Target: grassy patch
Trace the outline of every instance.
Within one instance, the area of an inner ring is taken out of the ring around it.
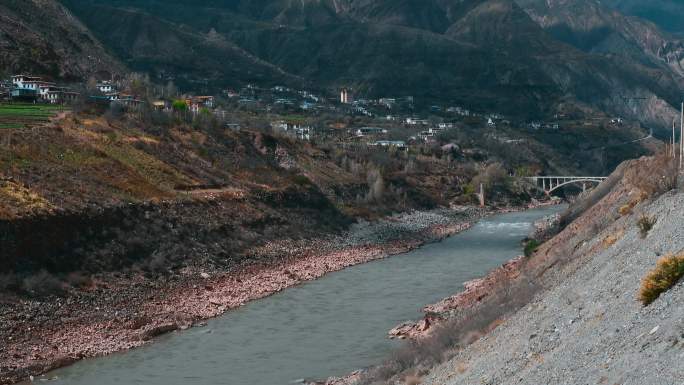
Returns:
[[[661,258],[658,262],[656,268],[650,272],[642,281],[638,299],[646,306],[656,300],[660,295],[668,290],[676,284],[684,275],[684,255],[677,256],[672,255]]]
[[[65,109],[61,106],[38,104],[0,104],[0,129],[17,129],[24,128],[28,126],[46,122],[58,112]]]
[[[532,256],[541,245],[542,244],[538,241],[534,239],[531,240],[525,244],[524,251],[524,255],[528,258]]]

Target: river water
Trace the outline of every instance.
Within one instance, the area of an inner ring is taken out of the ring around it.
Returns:
[[[515,213],[497,215],[482,220],[470,230],[438,243],[432,244],[402,255],[349,268],[247,305],[208,322],[208,326],[163,336],[150,345],[127,352],[102,358],[82,361],[72,366],[50,373],[49,377],[58,376],[51,384],[78,385],[280,385],[294,383],[303,378],[324,378],[334,375],[344,375],[356,369],[382,362],[398,343],[387,339],[387,331],[403,321],[419,319],[421,307],[458,292],[465,281],[481,276],[522,252],[520,241],[528,234],[533,222],[542,217],[559,211],[562,207],[550,207]]]

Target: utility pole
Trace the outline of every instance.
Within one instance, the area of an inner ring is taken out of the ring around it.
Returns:
[[[680,133],[679,164],[679,169],[681,170],[684,157],[681,155],[684,155],[684,102],[682,103],[681,114],[681,120]]]
[[[480,207],[483,208],[485,207],[485,198],[484,185],[482,182],[480,185],[480,194],[479,192]]]
[[[675,130],[676,124],[676,119],[673,119],[672,128],[672,135],[670,143],[671,145],[670,154],[671,152],[672,157],[676,159],[676,151],[675,147],[676,139],[676,134]]]

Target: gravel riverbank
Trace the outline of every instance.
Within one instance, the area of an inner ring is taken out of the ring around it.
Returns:
[[[473,208],[456,208],[400,214],[372,223],[358,223],[343,234],[301,241],[281,240],[267,243],[250,251],[250,261],[225,272],[208,266],[187,267],[175,274],[158,279],[149,279],[142,275],[130,277],[111,275],[99,277],[95,286],[65,297],[53,297],[41,300],[30,300],[14,297],[2,297],[0,306],[0,384],[11,384],[85,358],[100,356],[140,346],[161,334],[203,325],[203,321],[254,300],[276,293],[284,289],[350,266],[409,251],[426,243],[439,240],[467,229],[487,211]]]

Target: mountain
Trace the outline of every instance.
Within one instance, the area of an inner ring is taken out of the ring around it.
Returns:
[[[28,72],[66,80],[77,80],[95,74],[105,77],[124,72],[125,68],[118,60],[113,57],[79,20],[72,16],[70,12],[55,1],[37,0],[5,0],[0,3],[0,73]]]
[[[654,23],[664,30],[670,32],[684,35],[684,3],[679,0],[603,0],[603,3],[616,9],[627,15],[636,16],[650,21]]]
[[[522,7],[511,0],[212,0],[197,4],[176,0],[61,0],[91,31],[133,69],[150,72],[154,75],[175,77],[181,86],[219,89],[254,82],[265,84],[285,83],[332,91],[341,86],[353,87],[357,94],[373,97],[413,95],[427,107],[431,103],[463,104],[474,110],[495,111],[524,118],[553,114],[561,103],[571,102],[638,119],[651,126],[667,127],[675,113],[671,106],[679,101],[681,88],[680,43],[650,23],[609,11],[588,0],[575,7],[570,2],[521,0]],[[579,10],[599,21],[583,24],[581,17],[572,17],[573,10]],[[620,47],[629,47],[630,54],[620,54]],[[629,102],[631,97],[645,102]]]
[[[664,66],[680,77],[684,74],[684,41],[661,30],[654,24],[643,19],[626,16],[596,0],[518,0],[518,2],[537,23],[556,39],[574,46],[586,52],[624,56],[625,60],[632,60],[650,66]]]

